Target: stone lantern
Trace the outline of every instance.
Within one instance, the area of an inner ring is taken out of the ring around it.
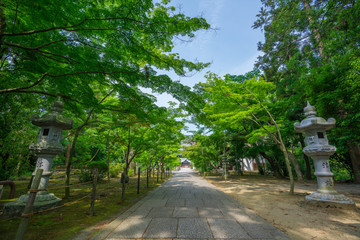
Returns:
[[[316,116],[316,109],[307,102],[307,105],[304,109],[306,118],[300,123],[295,123],[294,126],[296,132],[305,132],[305,142],[307,145],[303,150],[304,154],[312,158],[314,162],[315,170],[314,174],[317,178],[318,187],[317,191],[305,197],[306,201],[323,202],[329,203],[329,202],[341,204],[355,204],[352,200],[341,194],[337,193],[334,187],[333,174],[330,169],[329,161],[329,157],[336,152],[336,146],[329,145],[327,137],[326,131],[335,127],[336,120],[330,117],[327,121],[323,118]]]
[[[31,120],[33,125],[40,127],[40,132],[38,142],[30,145],[29,147],[38,157],[35,170],[32,174],[34,176],[37,169],[43,169],[43,173],[40,181],[39,189],[44,189],[44,191],[38,191],[34,204],[34,210],[37,210],[50,208],[59,204],[61,200],[52,193],[50,193],[46,190],[49,183],[49,178],[52,174],[51,170],[52,166],[53,158],[64,151],[63,147],[60,142],[62,138],[62,130],[68,130],[72,128],[73,124],[73,120],[67,119],[61,114],[64,106],[60,100],[53,102],[50,112],[45,114],[41,117],[37,115],[33,115]],[[17,213],[15,212],[21,212],[23,207],[26,205],[29,195],[27,194],[21,196],[15,201],[4,206],[4,213],[9,212],[11,216]]]

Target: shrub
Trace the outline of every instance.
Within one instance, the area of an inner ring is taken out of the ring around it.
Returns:
[[[129,169],[128,171],[128,175],[129,177],[134,176],[134,170],[133,169]]]
[[[110,177],[114,178],[115,177],[119,177],[119,176],[123,170],[124,169],[124,165],[126,164],[122,163],[111,163],[110,166]]]
[[[78,176],[80,182],[88,182],[93,180],[93,174],[91,170],[89,169],[83,169],[82,167],[80,174]]]
[[[344,170],[339,170],[334,172],[334,180],[337,181],[349,181],[351,178],[351,176],[347,170],[343,169]]]
[[[79,181],[82,182],[88,182],[93,180],[94,172],[95,169],[98,169],[98,178],[99,180],[104,178],[106,176],[107,170],[107,165],[105,162],[99,161],[94,161],[87,163],[83,169],[82,167],[79,176]]]

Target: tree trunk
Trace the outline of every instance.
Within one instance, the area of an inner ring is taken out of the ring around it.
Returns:
[[[238,169],[237,169],[239,174],[241,175],[239,176],[243,176],[244,174],[242,164],[242,159],[241,161],[238,157],[237,164]]]
[[[110,135],[109,137],[110,133],[110,129],[108,132],[107,139],[107,175],[108,181],[110,184]]]
[[[303,177],[298,161],[296,159],[295,155],[293,153],[289,152],[287,152],[290,159],[294,167],[294,169],[296,173],[298,181],[304,181]]]
[[[293,195],[294,193],[294,178],[293,176],[291,167],[289,159],[288,152],[285,146],[281,140],[280,144],[280,148],[284,155],[285,159],[286,165],[288,172],[290,180],[290,194]]]
[[[321,40],[321,36],[319,30],[316,28],[315,28],[311,31],[313,31],[315,38],[316,43],[318,46],[319,53],[322,58],[323,56],[323,54],[324,46]],[[310,15],[311,7],[308,0],[303,0],[303,3],[305,8],[307,12],[307,18],[310,26],[313,25],[313,21],[314,22],[311,16]]]
[[[258,168],[258,171],[260,175],[264,175],[264,173],[265,175],[264,170],[261,164],[259,159],[256,157],[254,158]]]
[[[70,196],[70,177],[72,161],[73,155],[74,157],[75,149],[78,137],[82,128],[87,124],[85,122],[84,124],[77,128],[74,137],[74,139],[70,147],[70,149],[66,149],[70,151],[69,152],[67,151],[66,170],[66,175],[65,186],[66,184],[65,191],[65,197],[63,198],[69,198]]]
[[[6,21],[4,11],[4,5],[3,0],[1,0],[0,3],[1,7],[0,8],[0,55],[1,59],[4,52],[6,48],[2,47],[3,41],[3,33],[5,32],[6,26]]]
[[[70,160],[69,160],[67,165],[66,166],[66,173],[65,188],[65,194],[64,198],[66,199],[70,197],[70,179],[71,167]]]
[[[94,208],[96,196],[96,189],[98,174],[98,169],[96,169],[98,168],[94,169],[93,182],[92,194],[91,198],[90,209],[90,214],[89,214],[90,216],[94,216]]]
[[[260,152],[260,155],[266,159],[269,163],[274,173],[274,176],[277,178],[284,178],[284,176],[282,175],[280,170],[278,166],[273,159],[264,152]]]
[[[309,157],[305,154],[303,152],[304,161],[305,159],[306,169],[306,179],[308,180],[312,180],[311,169],[311,165]],[[300,143],[303,150],[305,148],[305,144],[303,135],[301,133],[300,138]]]
[[[154,167],[152,169],[152,185],[156,184],[155,183],[155,164]]]
[[[18,178],[20,170],[20,169],[22,162],[22,154],[20,154],[19,161],[18,161],[15,173],[15,177],[16,175]]]
[[[140,171],[141,171],[140,167],[138,167],[138,174],[137,172],[138,176],[137,189],[137,194],[141,193],[140,192],[140,182],[141,178],[140,180],[141,175]]]
[[[148,168],[146,169],[146,173],[147,179],[146,180],[147,184],[147,188],[149,188],[149,169],[150,171],[152,170]]]
[[[126,186],[126,179],[128,175],[128,167],[129,167],[127,163],[125,166],[125,168],[123,172],[122,181],[123,179],[122,184],[122,188],[121,203],[124,203],[125,196]]]
[[[1,160],[0,158],[1,166],[2,170],[5,172],[7,172],[8,171],[7,162],[10,157],[10,153],[8,152],[4,153],[6,154],[1,154],[0,152],[1,156]]]
[[[157,166],[157,184],[159,181],[159,166]]]
[[[66,153],[66,157],[65,164],[66,170],[65,191],[65,197],[63,198],[69,198],[70,196],[70,191],[68,186],[70,185],[70,179],[71,165],[70,160],[71,162],[71,144],[68,144],[67,147]]]
[[[161,178],[160,177],[162,183],[163,179],[163,175],[164,171],[163,165],[161,165],[160,170],[161,174],[160,172]]]
[[[349,140],[348,144],[349,148],[349,152],[352,166],[353,174],[354,172],[354,182],[356,183],[360,183],[360,151],[359,144],[355,142],[350,142]]]
[[[237,142],[235,142],[235,159],[236,169],[237,175],[241,174],[239,175],[243,176],[243,172],[241,168],[242,167],[241,164],[240,160],[238,156],[238,150],[237,152],[238,146]]]
[[[137,167],[135,163],[133,163],[132,166],[132,168],[134,172],[134,176],[137,176]]]

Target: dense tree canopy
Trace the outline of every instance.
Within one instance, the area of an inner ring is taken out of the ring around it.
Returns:
[[[174,39],[192,40],[196,31],[209,29],[209,24],[202,18],[191,18],[181,14],[165,0],[155,3],[151,0],[117,1],[35,1],[10,1],[6,0],[1,2],[0,17],[1,79],[0,83],[1,127],[1,179],[15,174],[16,164],[19,168],[34,161],[34,157],[26,147],[36,139],[37,128],[30,124],[29,119],[33,113],[43,113],[55,98],[60,96],[65,103],[65,115],[75,120],[74,128],[69,132],[64,141],[67,146],[66,162],[70,171],[73,158],[77,164],[86,159],[91,159],[92,151],[108,141],[107,146],[113,145],[120,127],[135,125],[134,132],[140,131],[165,121],[163,116],[167,110],[156,106],[154,97],[141,91],[140,87],[149,88],[154,92],[162,93],[167,92],[182,102],[195,96],[189,88],[163,74],[157,74],[157,70],[171,70],[180,75],[185,75],[189,72],[202,70],[208,63],[193,62],[183,59],[176,53],[172,53]],[[87,144],[90,136],[97,140],[92,144]],[[181,129],[170,129],[175,136]],[[29,166],[23,169],[30,170]]]
[[[149,170],[165,168],[179,163],[177,156],[183,136],[181,132],[185,122],[179,119],[186,115],[200,128],[187,141],[191,143],[183,153],[199,169],[204,172],[228,167],[224,164],[224,157],[230,161],[230,168],[241,174],[245,158],[256,161],[259,173],[291,178],[290,193],[294,190],[293,179],[314,178],[312,160],[303,154],[304,137],[294,131],[293,124],[304,119],[303,110],[307,100],[317,108],[318,115],[325,118],[334,117],[337,121],[337,127],[329,132],[330,143],[336,146],[338,151],[330,160],[336,179],[360,181],[360,122],[359,79],[360,59],[359,36],[360,1],[311,0],[264,0],[253,27],[261,29],[265,35],[265,41],[257,45],[263,53],[254,66],[254,70],[244,74],[219,76],[210,72],[205,78],[206,82],[197,84],[192,90],[164,74],[158,74],[159,70],[170,70],[181,76],[203,69],[208,63],[191,62],[172,52],[175,39],[191,40],[197,31],[211,29],[204,18],[191,18],[180,13],[166,1],[141,0],[117,1],[50,1],[15,1],[3,0],[0,9],[0,75],[0,132],[1,162],[0,177],[4,179],[30,170],[36,158],[26,147],[36,139],[37,129],[28,122],[33,113],[43,114],[57,96],[65,102],[65,116],[74,119],[74,128],[64,136],[63,144],[68,150],[56,160],[58,164],[66,164],[68,173],[67,184],[69,184],[71,166],[82,164],[90,166],[93,161],[103,163],[110,178],[111,167],[120,169],[126,177],[134,161]],[[155,105],[156,98],[141,90],[148,87],[155,93],[168,93],[181,102],[179,107],[162,108]]]
[[[1,27],[0,31],[2,83],[0,93],[15,92],[26,92],[59,95],[85,103],[93,104],[91,84],[95,82],[102,85],[110,86],[118,91],[123,91],[129,86],[139,86],[150,87],[155,91],[172,93],[180,99],[180,92],[183,86],[162,75],[156,76],[155,69],[173,70],[178,74],[184,75],[187,71],[198,70],[204,67],[204,63],[193,63],[180,58],[177,54],[169,53],[173,47],[172,39],[177,36],[192,38],[194,31],[210,28],[205,20],[200,18],[190,18],[180,14],[176,14],[174,8],[165,6],[166,2],[154,4],[151,0],[132,1],[83,1],[79,2],[59,1],[43,2],[19,1],[4,1],[4,6],[1,10]]]

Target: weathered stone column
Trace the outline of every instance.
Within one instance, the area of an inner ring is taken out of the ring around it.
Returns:
[[[60,142],[62,138],[62,130],[68,130],[72,128],[73,120],[67,119],[61,114],[63,110],[63,104],[60,100],[53,102],[51,111],[40,117],[36,115],[32,116],[32,124],[41,127],[38,142],[30,145],[30,149],[34,151],[38,158],[33,174],[34,176],[37,169],[43,169],[43,173],[41,179],[40,184],[38,189],[43,189],[43,191],[39,191],[34,202],[34,210],[37,210],[50,208],[59,204],[61,200],[52,193],[46,190],[49,183],[49,178],[52,174],[52,168],[53,158],[57,155],[63,152],[63,147]],[[15,215],[21,212],[29,198],[29,193],[21,196],[15,201],[4,206],[4,213],[8,213],[8,215]]]
[[[315,170],[314,174],[317,178],[318,187],[317,191],[305,197],[306,201],[324,202],[328,202],[343,204],[349,204],[354,205],[353,201],[345,196],[336,192],[334,187],[333,174],[331,171],[328,158],[336,152],[336,147],[329,145],[326,133],[325,131],[335,127],[336,122],[334,118],[331,118],[326,121],[325,119],[316,116],[316,111],[315,107],[310,105],[308,101],[308,103],[304,110],[306,118],[300,123],[295,123],[294,126],[296,132],[305,132],[305,141],[307,145],[303,150],[304,154],[312,158],[314,162]]]

